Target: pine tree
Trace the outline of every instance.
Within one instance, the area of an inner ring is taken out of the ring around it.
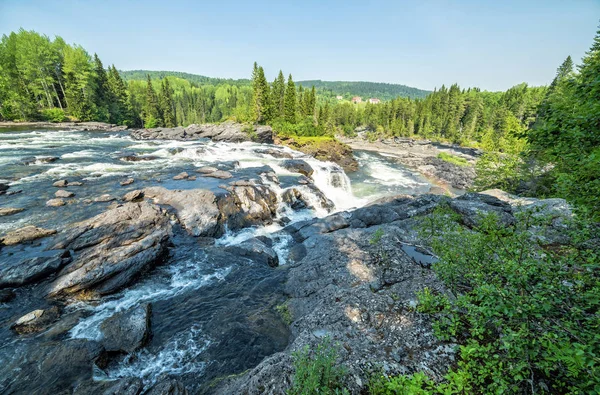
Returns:
[[[284,105],[284,118],[287,122],[294,123],[296,122],[296,89],[292,77],[290,73],[288,80],[285,92]]]
[[[160,105],[162,115],[165,128],[166,127],[172,127],[176,126],[176,120],[173,99],[172,95],[173,95],[172,89],[170,87],[169,83],[168,78],[165,77],[162,82],[161,86]]]
[[[274,81],[272,85],[271,95],[273,107],[273,118],[284,118],[284,108],[285,86],[285,79],[283,74],[280,69],[278,76]]]
[[[130,102],[130,98],[128,94],[127,89],[119,73],[113,64],[109,69],[107,78],[110,95],[113,101],[112,106],[110,106],[110,122],[115,124],[133,126],[137,124],[134,119],[132,111],[132,107]]]
[[[144,105],[143,112],[143,119],[145,128],[159,127],[163,125],[163,121],[161,116],[160,111],[159,101],[156,93],[152,85],[150,75],[147,75],[146,98]]]

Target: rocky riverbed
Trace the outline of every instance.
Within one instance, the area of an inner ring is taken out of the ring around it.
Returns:
[[[459,214],[467,226],[474,226],[480,212],[494,212],[509,225],[520,206],[548,204],[557,216],[569,211],[563,200],[517,200],[498,191],[467,195],[454,199],[429,193],[436,188],[418,174],[382,156],[366,151],[356,153],[361,167],[348,177],[340,166],[285,147],[246,141],[236,143],[190,138],[188,131],[165,141],[162,130],[142,131],[138,140],[119,130],[20,130],[0,134],[0,392],[23,394],[75,393],[84,394],[284,393],[293,376],[292,353],[306,346],[314,347],[326,338],[340,344],[340,362],[349,368],[346,385],[355,394],[364,390],[370,374],[381,368],[390,374],[423,371],[439,379],[454,361],[454,345],[438,341],[433,335],[429,318],[415,311],[416,292],[426,287],[446,292],[429,267],[433,258],[427,251],[427,242],[417,232],[418,224],[442,204]],[[560,220],[554,233],[543,237],[561,237]],[[370,242],[380,232],[380,242]]]
[[[468,189],[472,186],[476,176],[474,168],[477,160],[482,154],[481,150],[434,142],[427,140],[418,140],[406,138],[392,138],[370,141],[360,134],[354,138],[338,136],[339,140],[355,150],[368,151],[373,151],[386,156],[392,160],[416,170],[433,181],[447,187],[462,190]],[[448,154],[466,160],[464,167],[445,161],[437,156],[441,153]]]

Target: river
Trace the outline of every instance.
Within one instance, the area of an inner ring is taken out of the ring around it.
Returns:
[[[111,380],[123,377],[140,377],[147,388],[166,375],[181,378],[189,388],[195,389],[225,375],[239,373],[255,366],[265,357],[286,347],[290,330],[271,308],[286,299],[282,289],[286,271],[256,266],[247,260],[233,261],[221,248],[260,235],[272,237],[282,266],[286,263],[286,239],[272,236],[285,225],[310,218],[362,206],[383,196],[427,193],[433,186],[420,175],[377,153],[362,151],[354,152],[360,169],[349,176],[336,164],[320,161],[285,147],[252,143],[217,143],[209,141],[135,141],[125,132],[114,133],[16,129],[0,131],[0,183],[10,184],[9,194],[0,195],[0,207],[25,208],[22,212],[0,218],[0,235],[30,224],[62,232],[74,223],[102,213],[112,202],[92,202],[98,196],[106,194],[119,198],[129,191],[159,185],[169,189],[207,189],[217,192],[225,181],[200,176],[194,171],[204,165],[228,168],[239,178],[255,176],[257,167],[270,166],[280,182],[269,184],[278,196],[277,218],[272,224],[233,231],[228,230],[209,248],[205,248],[183,231],[176,232],[168,260],[119,293],[93,301],[61,301],[63,322],[70,322],[62,332],[20,336],[8,329],[13,322],[28,311],[49,306],[42,291],[44,283],[19,287],[14,301],[0,306],[0,392],[18,392],[20,378],[13,378],[13,371],[25,365],[28,352],[38,345],[73,339],[102,340],[98,324],[115,313],[148,302],[152,302],[152,338],[146,347],[130,355],[116,357],[106,367],[95,369],[95,380]],[[319,196],[298,182],[301,175],[287,170],[280,164],[289,157],[306,161],[314,170],[313,183],[334,205],[333,210],[327,210],[314,203],[312,208],[293,210],[280,200],[284,191],[290,187],[301,188],[310,201],[318,202]],[[63,207],[47,207],[46,203],[58,189],[51,184],[62,179],[84,183],[67,189],[76,195]],[[195,180],[172,180],[181,171],[197,176]],[[128,178],[135,180],[131,185],[121,186],[120,182]],[[21,250],[9,250],[16,260]]]

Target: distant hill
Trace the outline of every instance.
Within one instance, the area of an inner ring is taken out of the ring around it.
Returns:
[[[205,84],[216,85],[226,83],[232,85],[245,85],[250,83],[250,79],[232,79],[216,78],[183,72],[169,71],[132,70],[126,71],[119,71],[123,79],[128,80],[145,80],[149,74],[152,79],[158,78],[171,77],[175,77],[187,80],[196,85],[207,85]]]
[[[310,89],[314,85],[319,94],[328,97],[343,96],[346,100],[354,96],[360,96],[364,99],[372,98],[378,98],[382,100],[390,100],[399,96],[411,98],[423,98],[432,92],[399,84],[380,83],[360,81],[355,82],[349,81],[334,81],[309,80],[305,81],[299,81],[296,83]],[[250,79],[232,79],[216,78],[183,72],[167,71],[131,70],[127,71],[119,71],[125,80],[144,80],[148,74],[154,79],[168,77],[175,77],[187,80],[196,85],[204,85],[208,84],[213,85],[225,84],[236,85],[246,85],[250,83]]]
[[[307,81],[300,81],[299,84],[306,88],[310,88],[314,85],[316,89],[322,93],[328,92],[333,96],[342,95],[345,99],[349,99],[353,96],[359,96],[364,99],[373,98],[378,98],[382,100],[390,100],[399,96],[411,98],[424,98],[432,92],[399,84],[380,83],[360,81],[355,82],[349,81],[331,81],[309,80]]]

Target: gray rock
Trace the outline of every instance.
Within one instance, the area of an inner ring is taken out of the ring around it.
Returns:
[[[55,187],[59,187],[61,188],[63,187],[67,187],[68,183],[68,181],[66,180],[60,180],[53,183],[54,188]]]
[[[200,168],[199,168],[195,171],[198,173],[207,174],[215,172],[219,170],[215,167],[209,166],[205,166]]]
[[[21,212],[25,210],[22,208],[0,208],[0,217],[5,216],[13,215]]]
[[[189,176],[190,175],[186,172],[182,172],[177,175],[173,177],[173,180],[180,180],[187,179]]]
[[[150,161],[154,160],[159,159],[159,157],[154,155],[141,155],[139,156],[135,154],[131,154],[133,155],[125,155],[119,158],[120,160],[130,162]]]
[[[41,238],[49,236],[57,233],[56,230],[52,230],[40,228],[35,226],[30,225],[25,227],[24,227],[8,233],[2,237],[0,237],[0,245],[6,245],[6,246],[19,244],[35,240]]]
[[[58,198],[70,198],[75,196],[76,195],[72,192],[70,192],[62,189],[55,192],[55,197]]]
[[[171,228],[168,218],[159,208],[146,202],[127,203],[108,210],[94,217],[74,225],[62,234],[49,249],[66,249],[74,251],[73,261],[60,271],[56,279],[49,286],[48,295],[54,297],[88,291],[101,295],[113,293],[134,280],[142,272],[150,268],[165,255],[171,232]]]
[[[67,185],[70,186],[81,186],[85,185],[81,182],[80,182],[74,181],[76,182],[71,182]]]
[[[126,202],[138,202],[144,199],[144,191],[140,190],[135,190],[128,193],[123,196],[122,200]]]
[[[61,198],[54,198],[56,199],[51,199],[46,202],[46,206],[51,207],[58,207],[63,206],[67,204],[65,200]]]
[[[196,140],[208,138],[214,141],[238,142],[253,141],[270,144],[273,144],[273,133],[271,127],[267,126],[254,126],[227,121],[220,124],[205,124],[199,125],[193,124],[186,127],[142,129],[131,131],[131,136],[136,139]]]
[[[209,177],[221,179],[228,179],[233,177],[231,173],[228,171],[218,170],[211,173],[206,173],[200,174],[204,177]]]
[[[254,238],[238,244],[227,247],[226,250],[237,255],[248,258],[258,263],[267,265],[271,267],[277,267],[279,263],[279,259],[278,256],[274,250],[268,246],[262,241],[257,238]]]
[[[60,159],[59,157],[39,157],[41,158],[37,158],[37,161],[41,163],[47,164],[49,163],[53,163]]]
[[[161,381],[148,390],[144,395],[187,395],[189,394],[184,384],[176,380],[172,379],[166,379]]]
[[[58,319],[60,315],[58,307],[55,306],[45,310],[41,309],[35,310],[19,318],[11,327],[11,329],[20,334],[26,334],[39,332],[47,328],[52,323]]]
[[[9,189],[9,185],[1,183],[0,184],[0,195],[1,195],[5,194],[8,189]]]
[[[5,255],[0,256],[0,288],[20,286],[44,279],[51,274],[56,272],[70,262],[71,258],[69,252],[64,250],[55,250],[45,251],[34,250],[30,251],[26,251],[15,256]]]
[[[100,330],[103,336],[102,343],[107,351],[117,351],[127,353],[131,353],[144,346],[150,336],[151,304],[144,304],[129,310],[117,313],[105,320],[100,325]]]
[[[108,194],[104,194],[98,197],[93,200],[95,202],[108,202],[116,200],[114,197]]]
[[[121,187],[122,186],[126,186],[131,184],[135,181],[134,180],[133,178],[128,178],[120,182]]]
[[[310,177],[314,172],[313,168],[305,161],[300,159],[291,159],[289,160],[285,160],[281,162],[281,166],[287,170],[291,172],[299,173],[305,176]]]

